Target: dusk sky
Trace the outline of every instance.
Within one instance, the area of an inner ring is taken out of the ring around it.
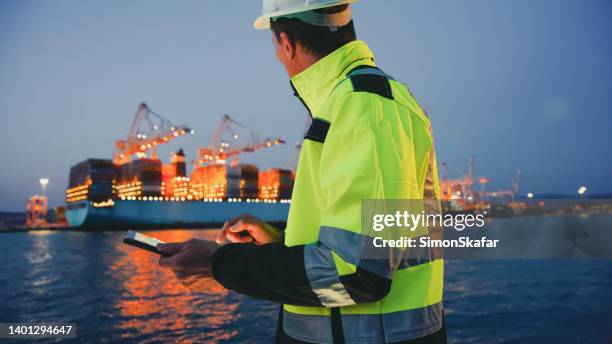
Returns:
[[[160,150],[160,156],[167,161],[169,152],[184,147],[188,160],[195,158],[197,148],[206,145],[224,113],[263,134],[287,138],[288,144],[243,157],[242,162],[256,162],[262,167],[284,166],[305,126],[306,111],[293,96],[285,72],[275,58],[270,32],[252,29],[253,20],[260,14],[261,1],[54,1],[0,0],[0,153],[1,165],[0,211],[24,211],[27,196],[41,191],[37,179],[48,176],[50,204],[62,205],[70,166],[89,157],[112,158],[115,140],[125,137],[139,103],[145,100],[151,108],[177,124],[186,124],[196,130],[196,135],[178,139]],[[455,176],[466,169],[469,155],[476,155],[475,175],[490,177],[493,188],[509,188],[518,167],[523,170],[521,192],[574,194],[580,185],[587,185],[589,193],[612,193],[612,1],[606,0],[447,0],[362,0],[353,7],[358,36],[369,44],[384,71],[407,84],[433,121],[439,162],[446,161]]]

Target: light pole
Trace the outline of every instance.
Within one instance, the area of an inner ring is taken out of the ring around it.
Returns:
[[[49,182],[49,179],[47,178],[41,178],[39,181],[40,185],[41,183],[42,191],[42,196],[45,197],[46,197],[46,187]]]

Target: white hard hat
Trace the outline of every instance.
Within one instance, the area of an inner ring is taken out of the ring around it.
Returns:
[[[268,29],[270,26],[270,20],[275,17],[284,16],[301,19],[310,24],[320,26],[343,26],[349,23],[351,19],[350,7],[344,12],[336,14],[323,15],[319,15],[312,13],[303,13],[318,9],[352,3],[359,0],[263,0],[263,5],[262,14],[254,23],[255,29]],[[302,16],[297,16],[298,13],[303,14]]]

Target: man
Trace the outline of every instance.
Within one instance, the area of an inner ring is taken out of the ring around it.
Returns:
[[[438,199],[439,191],[430,122],[406,87],[375,67],[373,54],[364,42],[356,40],[350,5],[355,0],[264,0],[264,15],[255,22],[255,28],[271,28],[276,54],[288,73],[294,91],[313,118],[302,146],[287,225],[284,232],[247,214],[226,222],[218,237],[219,244],[227,240],[233,243],[222,246],[202,240],[160,245],[159,249],[167,256],[160,259],[160,264],[174,269],[179,277],[188,282],[210,276],[227,288],[243,294],[284,304],[279,319],[276,341],[283,343],[446,343],[442,304],[443,261],[439,259],[376,259],[366,254],[373,241],[361,227],[361,200],[409,199]]]

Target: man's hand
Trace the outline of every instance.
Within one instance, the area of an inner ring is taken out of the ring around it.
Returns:
[[[157,247],[163,256],[158,260],[160,266],[172,269],[176,276],[184,285],[192,290],[199,291],[207,291],[205,290],[198,290],[198,286],[208,286],[216,283],[212,277],[212,261],[209,259],[219,246],[219,245],[212,241],[196,239],[191,239],[184,242],[158,244]]]
[[[234,243],[248,243],[253,242],[260,245],[276,242],[281,242],[283,239],[283,232],[277,228],[248,214],[243,214],[226,222],[218,234],[216,241],[220,244],[224,242],[226,239]]]

